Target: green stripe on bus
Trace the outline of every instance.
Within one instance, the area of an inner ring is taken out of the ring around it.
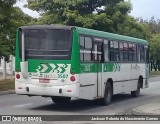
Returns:
[[[91,64],[88,64],[84,63],[86,64],[81,64],[80,67],[80,73],[93,73],[102,72],[102,69],[104,73],[105,72],[115,72],[120,71],[121,67],[122,66],[118,63],[106,63],[108,64],[105,63],[103,67],[103,69],[102,68],[102,64],[93,64],[95,63]]]

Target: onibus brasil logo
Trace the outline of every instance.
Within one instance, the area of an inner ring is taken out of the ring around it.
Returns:
[[[63,73],[67,71],[65,70],[67,70],[69,65],[67,64],[53,64],[45,63],[47,64],[42,64],[38,66],[38,69],[36,69],[37,72],[42,73],[52,73],[54,72],[59,73]]]

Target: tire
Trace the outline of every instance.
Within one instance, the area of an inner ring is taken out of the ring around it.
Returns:
[[[112,100],[113,92],[112,87],[110,83],[111,82],[108,82],[105,87],[104,98],[102,99],[103,101],[103,105],[106,106],[110,104]]]
[[[137,90],[133,91],[131,91],[131,95],[132,97],[136,97],[140,96],[140,81],[138,81]]]
[[[70,102],[71,98],[72,97],[64,97],[54,96],[50,98],[52,99],[52,101],[57,104],[64,104]]]

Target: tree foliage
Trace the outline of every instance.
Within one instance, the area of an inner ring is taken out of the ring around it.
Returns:
[[[36,1],[28,0],[28,4],[27,7],[31,8],[29,9],[35,10],[41,13],[42,17],[40,18],[38,23],[41,24],[55,24],[72,25],[90,28],[104,31],[115,32],[115,31],[117,27],[118,23],[123,22],[124,18],[125,15],[129,13],[131,9],[131,5],[130,2],[124,2],[124,0],[64,0],[42,0],[44,1],[38,0]]]
[[[160,53],[159,55],[160,51],[160,33],[159,33],[155,35],[151,38],[150,45],[150,59],[153,60],[159,60],[160,62]]]
[[[150,59],[153,60],[159,60],[160,62],[160,57],[159,52],[160,54],[160,48],[159,50],[160,46],[160,22],[159,18],[158,20],[153,19],[155,18],[153,17],[152,16],[150,20],[144,20],[141,18],[137,19],[138,21],[141,25],[145,25],[146,29],[145,27],[145,32],[147,35],[147,40],[149,41],[150,49]]]
[[[1,0],[0,3],[0,56],[3,56],[8,57],[10,53],[11,54],[14,54],[15,41],[16,35],[16,31],[19,26],[26,25],[33,20],[32,19],[30,16],[29,16],[23,13],[21,9],[13,6],[16,2],[16,0]]]
[[[159,39],[160,31],[160,20],[155,20],[153,16],[150,20],[143,20],[142,18],[136,19],[130,16],[129,14],[132,9],[132,5],[131,5],[130,1],[120,0],[26,0],[29,2],[25,6],[40,13],[41,17],[37,19],[34,19],[27,15],[22,12],[18,7],[14,7],[16,0],[0,0],[0,55],[7,56],[14,53],[15,40],[15,36],[16,30],[19,26],[25,25],[36,24],[57,24],[77,26],[89,28],[97,30],[105,31],[134,37],[145,39],[150,42],[151,53],[151,57],[154,59],[159,57],[158,53],[159,53],[158,47],[160,43]]]
[[[38,19],[37,24],[54,24],[71,25],[89,28],[114,33],[116,33],[139,38],[147,39],[147,35],[145,33],[144,28],[145,27],[138,23],[137,24],[137,20],[127,14],[131,12],[132,6],[130,2],[131,1],[117,0],[64,0],[38,0],[34,1],[32,0],[28,0],[28,4],[25,6],[33,10],[35,10],[41,13],[41,18]]]
[[[124,21],[122,22],[124,23],[119,24],[118,27],[117,33],[128,36],[139,38],[148,40],[150,36],[150,32],[148,30],[149,26],[144,23],[138,23],[136,19],[130,16],[126,16]]]

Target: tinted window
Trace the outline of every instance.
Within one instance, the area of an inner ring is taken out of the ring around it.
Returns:
[[[123,42],[119,42],[119,46],[120,56],[120,61],[123,61],[123,49],[124,45],[123,47]]]
[[[109,60],[109,51],[108,44],[108,40],[104,40],[104,59],[107,63]]]
[[[117,41],[114,41],[114,50],[117,51],[118,51],[119,45]]]
[[[92,39],[89,37],[85,37],[85,49],[91,49],[92,47]]]
[[[83,61],[84,57],[84,53],[83,55],[85,46],[84,44],[86,42],[84,41],[84,37],[80,36],[80,60]]]
[[[124,50],[123,59],[124,61],[128,61],[129,59],[128,47],[128,43],[124,43]]]
[[[80,49],[84,49],[84,45],[85,47],[84,42],[84,37],[80,36]]]
[[[145,53],[144,46],[141,45],[140,48],[140,61],[143,62],[145,61]]]
[[[83,61],[92,61],[92,59],[91,55],[92,53],[91,54],[92,47],[92,41],[91,37],[84,36],[80,36],[80,60]]]
[[[119,50],[122,51],[123,51],[123,42],[120,42],[119,45]]]
[[[34,29],[29,29],[24,31],[25,52],[25,58],[28,59],[47,59],[54,60],[61,59],[59,60],[67,59],[71,59],[71,31],[65,30],[61,30],[41,29],[32,30]],[[20,47],[21,45],[21,35],[20,36]],[[21,32],[19,33],[21,34]]]

